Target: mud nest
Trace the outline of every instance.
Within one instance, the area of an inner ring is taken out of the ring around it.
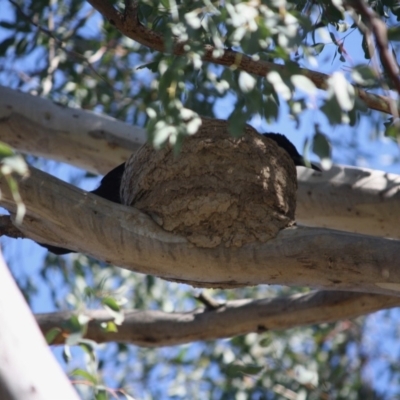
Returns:
[[[228,247],[234,246],[238,247],[256,241],[265,242],[275,237],[281,230],[294,224],[297,183],[295,166],[288,154],[273,141],[264,137],[248,125],[242,138],[234,138],[229,135],[226,121],[204,118],[199,132],[193,136],[186,138],[178,155],[168,146],[158,151],[154,150],[151,145],[145,145],[128,160],[121,186],[121,197],[123,204],[133,206],[149,215],[166,230],[186,237],[190,242],[199,247],[213,247],[223,244]]]

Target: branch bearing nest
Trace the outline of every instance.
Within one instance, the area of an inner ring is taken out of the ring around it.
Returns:
[[[124,205],[131,205],[148,214],[161,226],[166,230],[185,237],[196,246],[210,248],[223,244],[227,247],[239,247],[255,241],[265,242],[275,237],[281,230],[294,224],[297,184],[295,165],[289,155],[273,141],[259,134],[251,126],[246,126],[244,134],[241,138],[234,138],[229,135],[226,121],[203,118],[202,126],[194,136],[186,137],[178,156],[169,145],[158,151],[154,150],[151,145],[146,144],[128,160],[121,186],[121,198]]]

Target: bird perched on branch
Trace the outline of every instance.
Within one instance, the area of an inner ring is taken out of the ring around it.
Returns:
[[[273,140],[282,148],[287,152],[293,161],[296,166],[301,166],[308,167],[321,172],[321,169],[316,165],[312,163],[307,163],[303,156],[299,154],[295,146],[291,143],[287,137],[281,134],[277,133],[262,133],[263,136]]]
[[[112,202],[121,204],[120,193],[120,186],[123,174],[125,170],[125,163],[123,163],[106,174],[102,179],[98,188],[90,192]],[[296,166],[302,166],[309,167],[317,171],[322,171],[319,167],[312,163],[307,163],[303,157],[298,152],[296,148],[284,135],[276,133],[263,133],[262,135],[272,140],[287,152]],[[58,255],[67,254],[74,251],[56,246],[38,243],[42,246],[46,248],[51,252]]]

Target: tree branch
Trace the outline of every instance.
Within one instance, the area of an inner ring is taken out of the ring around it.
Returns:
[[[286,297],[256,300],[242,300],[230,301],[220,307],[212,309],[197,309],[190,312],[180,313],[169,313],[158,311],[124,310],[125,319],[116,332],[106,332],[100,325],[105,322],[113,321],[113,317],[105,310],[87,310],[85,313],[90,319],[85,337],[98,343],[109,342],[125,342],[148,347],[154,347],[176,345],[201,340],[211,340],[236,336],[254,332],[261,333],[265,331],[290,329],[295,327],[352,318],[385,308],[400,306],[400,298],[396,297],[366,294],[360,294],[345,292],[312,292],[307,294],[300,294]],[[66,311],[53,313],[36,315],[36,319],[43,333],[47,332],[53,328],[60,328],[60,333],[52,344],[60,344],[64,342],[69,332],[63,328],[74,313]]]
[[[317,174],[310,170],[302,168],[298,168],[298,190],[296,214],[296,221],[307,226],[324,227],[332,229],[381,237],[400,239],[400,232],[397,221],[392,217],[400,214],[400,176],[380,171],[342,166],[334,166],[331,170],[325,171],[321,174]]]
[[[31,167],[29,178],[19,180],[19,191],[27,209],[27,214],[19,229],[27,236],[37,241],[68,248],[86,253],[99,259],[137,272],[154,275],[166,279],[198,286],[231,288],[265,283],[374,293],[398,295],[400,291],[400,270],[398,266],[399,242],[366,236],[343,233],[326,229],[292,228],[282,230],[276,238],[265,243],[252,243],[239,248],[228,248],[220,246],[211,249],[199,248],[187,243],[186,239],[164,231],[150,218],[134,208],[118,205],[84,192]],[[0,205],[12,212],[16,209],[5,178],[0,180],[1,199]]]
[[[122,163],[146,141],[146,134],[143,129],[134,127],[127,128],[127,124],[108,117],[98,115],[89,111],[64,107],[42,98],[25,94],[12,89],[0,86],[0,139],[21,152],[38,156],[50,157],[55,160],[70,163],[87,170],[105,173]]]
[[[64,399],[79,400],[77,395],[47,346],[27,305],[6,266],[0,254],[0,382],[0,399],[5,400],[52,400],[60,398],[60,392]]]
[[[165,52],[165,46],[163,37],[159,34],[145,27],[138,21],[137,8],[131,7],[123,14],[114,8],[108,0],[89,0],[87,1],[124,35],[136,41],[141,44],[159,52]],[[215,47],[208,45],[204,45],[204,53],[202,57],[203,61],[225,66],[230,67],[234,66],[236,68],[258,76],[265,77],[270,71],[277,71],[284,76],[288,72],[285,66],[262,60],[255,61],[250,57],[230,49],[224,49],[224,54],[215,58]],[[355,86],[354,87],[356,94],[369,108],[390,114],[392,114],[392,107],[390,98],[373,94]],[[314,71],[302,68],[298,68],[296,73],[306,76],[320,89],[326,89],[329,75]],[[179,55],[183,55],[186,53],[184,49],[185,43],[180,43],[176,42],[172,54]]]
[[[352,0],[347,3],[351,7],[361,15],[367,26],[373,33],[378,50],[380,60],[384,69],[387,73],[398,93],[400,94],[400,86],[399,67],[392,54],[389,50],[389,44],[387,36],[387,28],[385,24],[375,12],[367,6],[364,0]]]
[[[0,86],[0,140],[25,153],[41,156],[72,164],[90,171],[104,174],[125,160],[145,142],[146,134],[144,130],[127,124],[86,111],[61,107],[48,100],[26,94]],[[377,171],[348,167],[334,166],[331,170],[320,174],[304,168],[298,168],[298,179],[299,185],[296,218],[300,224],[323,227],[383,237],[400,238],[397,220],[392,215],[400,215],[400,176]]]

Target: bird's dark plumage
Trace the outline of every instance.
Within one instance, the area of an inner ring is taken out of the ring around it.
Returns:
[[[281,134],[275,133],[263,133],[262,135],[266,137],[275,141],[281,148],[285,149],[293,161],[296,166],[301,166],[310,167],[318,172],[322,170],[316,165],[312,163],[306,163],[304,157],[299,154],[295,146],[291,143],[287,137]]]
[[[120,197],[120,185],[122,177],[125,167],[125,162],[112,170],[103,177],[98,188],[90,192],[112,202],[116,203],[121,204]],[[73,252],[72,250],[50,245],[39,243],[42,246],[46,248],[51,252],[55,254],[60,255],[67,254]]]
[[[102,179],[98,188],[90,192],[98,196],[115,203],[121,204],[120,195],[120,185],[121,181],[125,168],[125,163],[123,163],[106,174]]]

